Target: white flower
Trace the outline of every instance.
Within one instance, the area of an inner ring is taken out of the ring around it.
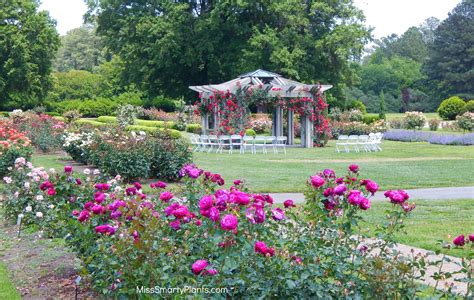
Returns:
[[[117,193],[121,192],[122,190],[123,189],[119,186],[117,186],[116,188],[115,186],[114,192]]]
[[[54,173],[57,171],[53,168],[50,168],[49,171],[50,173]]]
[[[100,174],[100,170],[98,169],[94,169],[93,174],[95,175],[99,175]]]
[[[23,215],[22,213],[18,215],[18,218],[23,218],[24,217],[24,213]]]
[[[54,209],[55,207],[56,206],[52,204],[47,207],[50,209]]]
[[[36,217],[41,218],[43,217],[43,213],[41,212],[36,212]]]
[[[143,131],[139,131],[139,133],[141,136],[145,136],[146,134],[147,133]]]
[[[9,177],[3,177],[4,182],[7,182],[5,183],[10,184],[12,181],[13,180]]]
[[[25,189],[29,189],[30,187],[30,183],[28,182],[24,182],[24,185]]]
[[[84,169],[83,173],[87,175],[89,175],[91,173],[90,169],[86,169],[88,168]]]
[[[19,192],[18,191],[14,193],[14,197],[17,198],[19,197]]]
[[[26,159],[23,157],[18,157],[15,161],[15,165],[21,166],[26,164]]]
[[[26,212],[31,212],[32,210],[32,208],[29,204],[25,209]]]
[[[43,195],[37,195],[36,198],[37,201],[42,201],[44,199]]]
[[[120,181],[121,180],[121,176],[119,174],[115,176],[115,180]]]

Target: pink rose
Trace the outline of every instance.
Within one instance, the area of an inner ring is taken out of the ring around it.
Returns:
[[[348,201],[351,205],[358,206],[361,202],[363,198],[360,191],[356,190],[352,190],[349,192]]]
[[[363,210],[367,210],[371,207],[371,203],[370,202],[367,198],[363,197],[362,198],[360,202],[359,207]]]
[[[230,198],[232,202],[242,205],[248,205],[250,201],[250,199],[249,195],[243,192],[239,191],[235,191],[231,193]]]
[[[94,195],[94,200],[98,203],[100,204],[101,203],[105,200],[106,197],[104,193],[100,192],[96,192]]]
[[[208,262],[205,260],[198,260],[194,262],[192,266],[192,271],[195,275],[199,275],[208,265]]]
[[[334,194],[334,189],[332,188],[328,188],[323,191],[323,195],[324,197],[328,197]]]
[[[71,166],[65,166],[64,168],[64,172],[67,173],[71,173],[73,169],[73,167]]]
[[[335,172],[331,169],[325,169],[323,172],[323,176],[325,176],[327,178],[334,178],[335,176]]]
[[[215,207],[211,207],[209,210],[209,217],[212,221],[216,222],[220,219],[220,215],[219,210]]]
[[[79,215],[79,211],[75,210],[73,210],[72,213],[73,216],[78,216]]]
[[[366,184],[366,190],[372,194],[373,195],[378,191],[379,187],[377,183],[373,181],[367,181]]]
[[[169,225],[172,229],[177,230],[181,229],[180,228],[180,224],[181,224],[179,219],[177,219],[169,223]]]
[[[205,195],[207,196],[203,196],[199,202],[199,206],[201,210],[206,210],[210,209],[213,205],[213,202],[214,200],[212,195]]]
[[[221,219],[221,225],[222,229],[227,230],[234,230],[236,229],[238,225],[238,221],[236,217],[234,215],[230,214],[226,215]]]
[[[47,193],[49,196],[57,195],[56,194],[56,190],[52,187],[50,188],[48,188]]]
[[[354,164],[353,164],[349,166],[348,169],[350,172],[357,173],[359,170],[359,166]]]
[[[213,276],[219,273],[218,272],[216,269],[210,269],[208,270],[207,270],[206,274],[211,275],[209,276]]]
[[[79,222],[83,222],[89,219],[90,217],[90,215],[88,211],[86,210],[82,210],[79,214],[78,220]]]
[[[183,218],[189,214],[188,208],[185,206],[181,206],[177,208],[171,213],[175,216],[175,217],[179,219]]]
[[[469,237],[469,241],[473,243],[474,243],[474,234],[470,234]]]
[[[320,188],[325,182],[324,178],[318,175],[313,175],[315,176],[311,176],[311,182],[312,186],[316,188]]]
[[[337,195],[342,195],[346,192],[347,188],[344,184],[341,184],[337,185],[334,189],[334,193]]]
[[[265,254],[267,250],[267,247],[265,243],[261,241],[257,241],[254,246],[254,250],[256,254],[257,253]]]
[[[297,206],[295,205],[293,200],[287,199],[289,200],[285,200],[283,203],[285,208],[293,207]]]
[[[174,196],[171,192],[167,191],[160,193],[160,200],[162,200],[164,202],[169,202]]]
[[[134,182],[133,184],[136,189],[138,190],[142,189],[142,185],[138,182]]]
[[[237,186],[241,184],[241,180],[234,180],[233,184],[234,182],[234,186],[235,184]]]
[[[109,235],[113,235],[114,234],[116,230],[113,226],[106,224],[104,225],[99,225],[95,227],[95,232],[98,233]]]
[[[272,210],[272,218],[275,220],[280,221],[284,219],[285,217],[284,211],[280,208],[276,208]]]
[[[453,244],[457,246],[464,246],[465,244],[465,237],[464,235],[460,235],[453,240]]]
[[[94,205],[91,207],[91,211],[95,214],[103,214],[105,210],[105,207],[104,207],[100,205]]]

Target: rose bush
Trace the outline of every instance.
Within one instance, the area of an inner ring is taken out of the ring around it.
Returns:
[[[186,285],[205,287],[227,287],[227,293],[215,297],[243,297],[376,298],[381,295],[388,298],[415,298],[421,287],[416,282],[425,265],[422,257],[406,257],[396,252],[394,234],[405,227],[403,220],[415,207],[406,192],[399,190],[386,191],[385,195],[393,207],[386,212],[387,220],[377,226],[377,239],[365,237],[360,230],[364,214],[370,213],[371,198],[378,190],[377,183],[369,179],[361,179],[358,165],[349,166],[347,173],[339,178],[332,170],[327,169],[308,178],[305,204],[297,208],[292,200],[286,200],[282,207],[275,205],[270,195],[250,193],[244,180],[236,180],[228,188],[224,188],[225,181],[220,175],[199,169],[194,165],[186,165],[179,172],[184,184],[170,191],[163,181],[150,183],[151,192],[145,193],[141,184],[137,182],[124,186],[116,179],[109,180],[88,174],[84,180],[77,178],[69,167],[56,174],[46,174],[42,169],[30,175],[24,173],[33,169],[26,161],[18,161],[15,170],[22,176],[13,178],[6,186],[15,200],[8,202],[8,207],[18,207],[9,217],[27,210],[35,214],[30,221],[52,235],[65,237],[66,242],[83,262],[93,288],[107,297],[125,298],[136,297],[136,287],[173,287]],[[31,193],[25,203],[23,194],[15,195],[15,188],[29,181]],[[455,242],[461,246],[460,238]]]
[[[403,122],[406,129],[422,129],[426,122],[426,118],[422,112],[419,112],[414,111],[410,112],[405,112],[403,119]]]
[[[32,154],[31,140],[22,132],[18,131],[14,125],[10,120],[0,120],[0,176],[6,174],[8,170],[7,169],[12,166],[15,160],[19,157],[24,157],[29,158]]]

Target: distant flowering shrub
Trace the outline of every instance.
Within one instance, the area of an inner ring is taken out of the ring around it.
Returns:
[[[129,104],[124,104],[119,106],[118,107],[116,112],[117,116],[117,121],[119,125],[122,129],[126,128],[129,125],[134,125],[135,121],[139,116],[143,115],[143,108],[138,106],[136,106]]]
[[[429,122],[429,127],[431,131],[436,131],[438,128],[440,124],[440,121],[437,119],[430,119]]]
[[[146,193],[139,182],[123,185],[118,177],[107,181],[96,171],[84,171],[86,178],[82,180],[69,165],[60,171],[51,173],[35,168],[23,159],[18,159],[10,176],[4,179],[7,192],[7,217],[14,222],[17,214],[22,214],[27,224],[34,224],[51,236],[64,237],[66,242],[83,262],[93,288],[107,297],[116,298],[136,297],[136,286],[174,286],[227,287],[226,293],[218,296],[224,298],[238,297],[316,298],[320,295],[332,298],[376,298],[378,294],[391,298],[416,298],[421,287],[415,280],[419,279],[426,263],[423,257],[403,257],[393,248],[395,241],[394,234],[405,227],[403,220],[415,207],[406,192],[399,190],[386,191],[385,195],[393,206],[386,212],[387,220],[377,226],[377,240],[366,240],[364,232],[360,231],[364,214],[370,213],[371,197],[380,189],[374,180],[360,178],[360,168],[356,165],[349,166],[347,173],[339,177],[333,170],[327,169],[308,177],[305,205],[296,208],[293,200],[286,200],[283,208],[274,205],[272,196],[250,193],[244,180],[235,180],[229,188],[224,188],[225,180],[218,174],[203,170],[192,164],[185,165],[179,172],[184,185],[171,192],[163,181],[150,183],[150,192]]]
[[[413,111],[411,112],[405,112],[403,119],[403,122],[406,129],[422,129],[426,122],[426,118],[422,112],[419,112]]]
[[[460,115],[457,116],[456,119],[457,126],[461,129],[465,131],[473,131],[474,129],[474,113],[470,112],[465,112],[464,114]]]
[[[474,145],[474,134],[453,134],[437,133],[421,131],[399,130],[390,130],[384,133],[384,139],[388,140],[408,142],[428,142],[432,144],[453,145]]]
[[[367,135],[371,133],[381,132],[385,132],[387,130],[386,125],[384,120],[379,120],[369,125],[362,122],[352,122],[332,121],[331,126],[331,130],[332,136],[336,138],[340,135]]]
[[[29,158],[32,153],[31,141],[24,133],[17,130],[13,123],[9,120],[0,120],[0,176],[6,174],[8,170],[7,169],[12,166],[15,160],[19,157],[24,157]]]
[[[253,114],[249,119],[249,127],[254,130],[257,134],[267,133],[271,132],[272,128],[272,120],[271,120],[269,115],[267,114]]]

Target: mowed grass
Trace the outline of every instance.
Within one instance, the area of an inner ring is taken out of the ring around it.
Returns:
[[[6,268],[3,264],[0,264],[0,299],[5,299],[12,300],[21,299],[20,295],[12,284],[8,276],[8,272]]]
[[[230,155],[225,152],[221,154],[201,152],[194,153],[194,162],[200,167],[215,173],[221,174],[229,182],[235,179],[245,179],[253,192],[303,192],[306,181],[313,174],[326,168],[334,169],[338,175],[343,176],[346,172],[348,165],[355,164],[360,165],[362,177],[375,180],[383,190],[399,188],[403,189],[458,186],[473,186],[474,154],[474,147],[468,146],[454,146],[434,145],[427,143],[409,143],[386,141],[382,143],[383,152],[339,153],[335,152],[335,141],[330,141],[327,147],[310,149],[296,148],[287,149],[288,154],[266,154],[258,153],[254,155],[250,153],[241,154],[237,153]]]
[[[470,199],[464,199],[462,200],[422,200],[416,201],[416,207],[405,221],[405,226],[406,233],[397,233],[396,238],[399,243],[405,244],[434,251],[442,249],[438,242],[442,240],[450,243],[457,236],[463,234],[467,237],[470,234],[474,234],[474,200]],[[363,230],[373,234],[375,228],[375,224],[381,224],[386,219],[385,212],[392,204],[385,201],[373,201],[372,206],[369,210],[362,213],[367,223],[361,227]],[[442,250],[450,255],[461,257],[469,257],[469,255],[474,255],[474,247],[470,244],[462,248],[453,248],[448,251]]]

